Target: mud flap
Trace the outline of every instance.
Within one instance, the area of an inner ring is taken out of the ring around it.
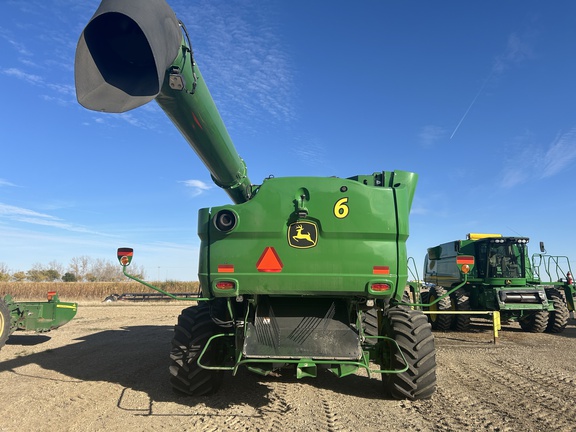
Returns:
[[[256,309],[254,323],[247,323],[247,330],[243,348],[243,355],[247,358],[269,358],[335,360],[356,360],[361,358],[362,354],[358,332],[350,325],[347,302],[338,299],[296,298],[265,297],[261,299]]]

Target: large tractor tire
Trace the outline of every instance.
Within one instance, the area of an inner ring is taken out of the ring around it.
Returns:
[[[174,391],[181,394],[196,396],[214,394],[222,384],[223,370],[209,370],[201,368],[197,362],[209,339],[216,334],[222,333],[222,329],[211,319],[211,312],[208,302],[202,302],[197,306],[193,306],[183,310],[178,318],[178,322],[174,329],[174,335],[172,343],[170,372],[172,376],[170,380]],[[220,366],[224,363],[225,355],[225,346],[220,341],[225,338],[220,338],[211,344],[209,351],[203,356],[202,363],[208,366]]]
[[[367,336],[378,336],[378,310],[375,308],[363,312],[362,318],[362,323],[364,334]],[[367,338],[366,341],[368,344],[372,345],[376,344],[377,340],[376,338]]]
[[[547,326],[545,331],[549,333],[561,333],[565,328],[568,322],[569,317],[569,313],[564,292],[561,291],[555,288],[545,289],[548,300],[554,305],[554,311],[549,311],[549,317]]]
[[[470,298],[467,292],[459,288],[452,296],[452,302],[455,307],[456,311],[470,311]],[[463,314],[458,314],[454,316],[452,326],[454,330],[463,332],[468,331],[470,326],[471,320],[471,315]]]
[[[364,334],[368,336],[379,336],[378,308],[373,308],[363,312],[362,318],[362,323]],[[402,298],[402,303],[410,303],[412,302],[408,288],[404,292]],[[373,345],[377,343],[377,339],[366,339],[366,343]]]
[[[389,395],[396,399],[402,399],[417,400],[430,398],[436,389],[436,370],[435,347],[431,326],[426,316],[420,311],[411,309],[406,306],[391,306],[384,311],[380,334],[396,341],[408,363],[408,370],[402,373],[382,373],[382,379],[385,390]],[[382,370],[398,370],[405,368],[405,363],[395,345],[390,342],[382,342],[381,364]]]
[[[429,314],[428,317],[434,330],[446,331],[451,329],[454,315],[446,314]],[[446,294],[447,292],[442,286],[434,286],[427,292],[422,293],[422,303],[431,303],[435,301],[440,297]],[[446,296],[438,302],[428,307],[424,307],[424,310],[432,311],[449,311],[453,309],[450,296]]]
[[[520,326],[524,331],[532,333],[541,333],[545,331],[548,325],[549,317],[548,311],[537,311],[529,314],[521,318],[519,321]]]
[[[5,302],[0,298],[0,350],[4,346],[10,334],[11,318],[9,309]]]

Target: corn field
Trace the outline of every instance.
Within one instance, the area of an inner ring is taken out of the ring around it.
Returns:
[[[3,298],[6,294],[10,294],[16,301],[36,301],[45,300],[48,292],[53,291],[57,292],[61,301],[76,302],[80,300],[98,300],[102,301],[108,296],[113,294],[134,293],[149,293],[156,292],[136,282],[0,282],[0,298]],[[170,293],[196,293],[199,289],[199,282],[190,282],[168,281],[151,284]]]

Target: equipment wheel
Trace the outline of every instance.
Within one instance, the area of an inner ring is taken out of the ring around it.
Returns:
[[[362,316],[362,323],[364,334],[367,336],[378,336],[378,311],[375,307],[371,309],[366,311],[365,310]],[[368,344],[373,345],[377,342],[377,339],[367,338],[366,341]]]
[[[428,317],[434,330],[448,330],[451,328],[454,316],[447,314],[429,314]],[[435,286],[430,288],[429,292],[422,293],[422,303],[432,303],[448,292],[442,286]],[[449,311],[453,309],[451,299],[448,295],[438,302],[428,307],[424,307],[424,310],[435,311]]]
[[[537,311],[525,316],[520,319],[519,322],[520,326],[524,331],[532,333],[542,333],[546,329],[548,325],[549,315],[548,311]]]
[[[211,315],[211,309],[208,302],[200,302],[200,304],[183,310],[178,318],[178,322],[174,329],[174,334],[171,352],[170,381],[175,392],[195,396],[207,395],[215,393],[222,383],[223,371],[219,370],[209,370],[201,368],[197,362],[210,337],[222,332],[222,328],[213,321]],[[223,339],[218,339],[210,345],[210,349],[203,357],[203,364],[210,366],[216,366],[224,364],[226,348]]]
[[[8,307],[4,301],[0,298],[0,350],[4,346],[10,334],[11,320],[10,311]]]
[[[378,312],[378,308],[373,308],[364,312],[362,318],[362,324],[365,335],[370,336],[375,336],[379,335]],[[408,286],[404,292],[402,298],[402,302],[407,303],[411,303],[411,299]],[[377,339],[366,339],[366,343],[373,345],[377,342]]]
[[[568,322],[569,317],[569,313],[564,292],[555,288],[546,289],[546,294],[549,301],[553,303],[554,311],[550,311],[549,314],[548,324],[545,331],[549,333],[561,333],[565,328]]]
[[[396,341],[408,363],[408,371],[401,373],[382,373],[382,379],[385,391],[395,399],[403,399],[416,400],[430,398],[436,389],[436,370],[435,347],[431,326],[426,316],[420,311],[411,309],[406,306],[398,305],[385,308],[380,334]],[[405,364],[395,345],[383,340],[380,358],[382,370],[396,370],[405,368]]]
[[[467,292],[459,288],[452,296],[452,301],[454,306],[457,311],[470,311],[470,298]],[[457,331],[468,331],[470,326],[471,320],[471,316],[466,314],[456,314],[453,320],[453,329]]]

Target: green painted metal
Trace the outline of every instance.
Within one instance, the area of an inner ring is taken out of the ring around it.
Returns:
[[[405,242],[408,236],[408,211],[416,182],[416,174],[396,171],[373,174],[373,179],[384,178],[380,186],[366,185],[355,180],[336,178],[274,178],[264,181],[250,201],[239,205],[231,205],[199,210],[198,230],[201,241],[199,277],[204,297],[224,297],[250,294],[289,295],[361,295],[367,298],[395,298],[400,300],[407,280],[406,253]],[[227,232],[219,230],[214,222],[222,212],[232,212],[236,220],[235,226]],[[280,268],[262,268],[261,259],[270,247],[274,249]],[[300,196],[305,196],[304,203],[308,211],[304,217],[298,215],[296,202]],[[335,206],[346,199],[347,217],[339,217]],[[372,287],[375,283],[388,284],[391,289],[376,292]],[[227,281],[234,282],[234,289],[219,289],[218,284]],[[298,239],[298,229],[301,225],[303,238]],[[303,236],[313,233],[314,241]]]
[[[0,298],[0,349],[11,334],[16,331],[24,331],[47,332],[58,328],[72,320],[77,312],[77,303],[61,302],[56,293],[49,293],[49,300],[46,302],[22,302],[14,301],[10,295],[6,295],[3,300]]]
[[[432,377],[422,392],[418,387],[418,348],[402,345],[385,334],[365,335],[361,319],[363,311],[382,309],[401,301],[408,277],[406,243],[409,233],[408,220],[418,176],[408,171],[383,171],[346,178],[293,177],[265,179],[260,185],[253,185],[248,178],[245,164],[236,152],[193,56],[191,44],[184,26],[182,36],[173,12],[163,0],[146,0],[146,8],[141,7],[142,0],[104,0],[80,37],[76,54],[75,74],[78,99],[85,108],[109,112],[123,112],[153,100],[158,103],[208,168],[215,183],[226,190],[234,203],[198,210],[198,232],[201,242],[199,256],[200,306],[183,310],[181,325],[204,329],[203,342],[193,342],[192,328],[178,332],[180,338],[190,337],[190,344],[181,351],[182,341],[178,342],[172,370],[174,387],[191,394],[208,391],[210,384],[181,388],[180,374],[187,375],[189,368],[200,368],[199,374],[208,382],[224,370],[235,372],[243,365],[263,375],[285,365],[294,365],[298,377],[315,376],[318,365],[326,367],[338,376],[346,376],[363,367],[371,372],[369,360],[384,364],[383,352],[399,351],[392,363],[400,367],[375,370],[379,373],[404,374],[415,384],[406,396],[413,398],[430,397],[435,387],[435,363],[422,373]],[[125,275],[158,291],[163,291],[125,272],[134,254],[130,248],[121,248],[117,253]],[[397,311],[393,320],[406,320],[407,325],[423,326],[420,319],[411,315],[405,318]],[[427,340],[425,336],[417,335],[410,340]],[[411,368],[404,352],[410,350]],[[190,363],[182,366],[181,355]]]
[[[566,256],[547,255],[546,253],[532,254],[530,273],[529,271],[529,282],[536,284],[543,284],[547,286],[552,286],[557,288],[564,292],[569,311],[575,312],[576,284],[574,280],[574,274],[571,267],[569,258]]]

